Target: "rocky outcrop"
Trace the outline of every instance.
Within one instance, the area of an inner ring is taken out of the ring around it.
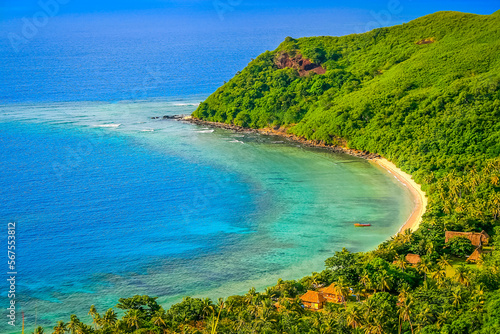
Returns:
[[[321,141],[310,140],[287,133],[287,128],[274,128],[254,129],[246,128],[231,124],[212,122],[199,119],[194,117],[192,118],[184,118],[181,120],[191,123],[199,125],[225,129],[240,133],[257,133],[272,136],[278,136],[281,138],[285,138],[290,141],[299,143],[304,146],[309,147],[320,147],[336,153],[343,153],[358,157],[365,159],[372,159],[379,158],[382,156],[366,151],[362,151],[341,146],[328,145]],[[282,141],[276,141],[277,144]]]
[[[304,59],[301,54],[297,54],[293,57],[286,53],[281,53],[276,59],[275,63],[279,69],[290,68],[296,69],[300,76],[305,76],[312,72],[319,74],[323,74],[327,71],[319,64],[313,63],[308,59]]]

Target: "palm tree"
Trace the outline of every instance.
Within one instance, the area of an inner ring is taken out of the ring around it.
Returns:
[[[452,303],[453,306],[458,307],[462,301],[462,291],[458,286],[452,293],[453,302]]]
[[[325,334],[333,333],[337,326],[337,322],[335,318],[333,316],[329,315],[327,315],[327,316],[323,318],[323,322],[320,328],[320,333]]]
[[[446,214],[450,214],[452,211],[453,207],[452,202],[447,199],[445,199],[443,205],[443,212]]]
[[[496,220],[499,218],[500,214],[500,193],[496,192],[492,197],[491,199],[492,209],[492,213],[494,216],[494,220]]]
[[[37,326],[32,334],[43,334],[44,332],[44,331],[43,327],[39,326],[38,327]]]
[[[277,281],[277,286],[278,290],[282,290],[281,289],[284,283],[283,279],[279,278]]]
[[[100,316],[99,315],[94,305],[91,305],[90,309],[88,313],[91,317],[92,317],[95,330],[97,330],[97,324],[99,321]]]
[[[403,272],[407,269],[408,265],[408,263],[404,255],[400,255],[397,259],[395,263],[396,267],[397,267],[403,271]]]
[[[411,229],[405,229],[402,235],[402,239],[404,244],[410,243],[412,238],[412,233]]]
[[[420,259],[422,260],[417,264],[417,269],[419,272],[424,274],[424,281],[427,280],[427,273],[431,271],[432,266],[432,262],[430,261],[428,257],[424,256]]]
[[[412,301],[405,298],[404,300],[400,302],[398,307],[399,321],[399,329],[398,333],[401,333],[402,323],[408,321],[410,325],[411,331],[413,334],[413,326],[411,320],[411,307]]]
[[[116,324],[118,319],[117,316],[116,312],[112,309],[110,307],[104,314],[100,320],[100,324],[101,326],[105,326],[114,327]]]
[[[123,318],[127,324],[130,328],[135,327],[137,331],[138,328],[139,330],[139,325],[141,320],[139,310],[135,309],[132,309],[127,312],[127,313]]]
[[[451,315],[449,311],[444,311],[440,313],[439,313],[437,317],[437,321],[436,323],[438,328],[440,329],[446,322],[450,317],[450,315]]]
[[[77,316],[73,314],[73,315],[70,316],[70,320],[67,324],[67,330],[68,330],[73,334],[75,334],[77,330],[78,326],[80,322],[80,321]]]
[[[319,328],[322,323],[322,317],[321,313],[317,312],[316,312],[312,314],[310,318],[311,318],[311,326],[314,328]]]
[[[437,263],[440,268],[440,269],[444,270],[449,266],[451,266],[450,257],[448,254],[443,254],[437,261]]]
[[[271,299],[276,296],[276,292],[271,287],[267,287],[264,292],[263,294],[263,298],[270,299]]]
[[[367,323],[363,326],[365,334],[384,334],[384,329],[382,325],[382,319],[379,317],[375,317],[368,323]]]
[[[224,306],[224,302],[223,298],[219,298],[218,301],[218,306],[219,310],[216,320],[215,317],[213,323],[212,327],[211,334],[216,334],[217,327],[220,319],[221,313],[225,305]],[[214,318],[215,316],[215,309],[214,311]],[[270,300],[268,300],[269,302],[270,305]]]
[[[346,308],[345,312],[345,316],[346,322],[348,326],[354,329],[358,328],[361,324],[361,316],[358,308],[355,304],[351,304]]]
[[[456,281],[466,286],[469,286],[470,282],[469,277],[468,279],[469,271],[463,264],[456,268],[455,277]]]
[[[352,288],[353,295],[354,294],[356,298],[357,303],[358,302],[360,302],[361,298],[360,299],[360,295],[364,295],[366,291],[364,287],[358,284]]]
[[[438,285],[438,286],[442,287],[441,286],[444,281],[445,276],[446,278],[446,273],[444,270],[440,269],[439,269],[432,274],[432,279],[436,281]]]
[[[337,282],[333,283],[333,288],[335,292],[336,295],[341,297],[342,302],[344,305],[345,307],[346,303],[346,297],[348,297],[350,290],[348,286],[344,284],[343,280],[342,279]]]
[[[390,290],[392,286],[391,277],[388,273],[387,270],[383,270],[378,277],[379,288],[383,291],[385,292],[386,287],[389,291]]]
[[[255,287],[252,287],[245,296],[245,302],[248,304],[254,304],[256,301],[258,294],[256,291]]]
[[[433,317],[433,315],[431,311],[427,306],[426,308],[422,308],[417,316],[418,325],[418,329],[420,329],[431,323],[431,321]]]
[[[379,306],[374,303],[372,298],[369,298],[362,306],[365,320],[368,324],[369,321],[367,320],[369,319],[373,316],[372,315],[377,308]]]
[[[92,331],[92,327],[80,322],[77,326],[75,334],[86,334],[91,332]]]
[[[364,270],[361,276],[359,281],[366,289],[369,284],[370,286],[371,281],[369,276],[367,272],[365,271]]]
[[[472,310],[478,312],[481,311],[484,305],[485,300],[484,291],[480,286],[477,286],[474,290],[472,294],[473,296],[472,298],[475,303]]]
[[[168,320],[166,313],[164,309],[160,307],[160,309],[154,313],[151,319],[152,323],[156,326],[163,330],[163,333],[167,332],[166,331],[167,324],[166,323]]]
[[[499,176],[495,175],[493,175],[490,180],[490,183],[493,185],[498,186],[500,180]]]
[[[67,330],[66,324],[62,321],[58,321],[56,327],[55,325],[53,334],[64,334]]]
[[[203,299],[202,300],[201,309],[202,319],[205,319],[205,317],[213,313],[214,310],[212,304],[211,300],[209,298],[205,298]]]

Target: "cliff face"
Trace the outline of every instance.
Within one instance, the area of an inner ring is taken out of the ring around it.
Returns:
[[[275,63],[278,69],[290,68],[297,69],[300,77],[305,76],[312,72],[319,74],[324,74],[327,70],[319,64],[312,63],[309,59],[304,59],[301,54],[297,54],[292,57],[287,53],[285,52],[278,55]]]

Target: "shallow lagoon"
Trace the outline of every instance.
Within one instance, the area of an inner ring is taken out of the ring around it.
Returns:
[[[218,297],[245,292],[252,286],[261,289],[276,282],[278,278],[294,279],[323,269],[323,261],[344,246],[353,251],[370,250],[396,232],[410,214],[413,204],[407,189],[390,174],[364,160],[318,149],[303,148],[296,144],[257,134],[237,134],[219,129],[215,130],[171,120],[150,119],[155,116],[189,113],[197,106],[198,96],[190,99],[111,103],[95,102],[16,104],[0,107],[1,196],[0,213],[4,220],[17,222],[18,248],[18,305],[25,312],[27,323],[47,326],[74,313],[86,320],[89,305],[95,304],[99,311],[115,305],[118,298],[140,294],[156,295],[163,304],[178,302],[184,295]],[[372,223],[369,229],[355,229],[353,222]]]

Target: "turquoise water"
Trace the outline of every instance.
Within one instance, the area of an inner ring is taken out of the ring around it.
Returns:
[[[18,299],[20,308],[25,311],[27,323],[48,326],[75,313],[85,319],[90,305],[94,303],[99,310],[115,305],[118,298],[142,293],[156,296],[167,305],[180,300],[185,295],[217,297],[246,292],[252,286],[261,289],[276,282],[278,278],[295,279],[322,269],[324,260],[343,247],[353,251],[369,250],[397,231],[411,213],[412,203],[407,189],[388,173],[362,159],[308,148],[273,137],[253,134],[241,134],[150,117],[191,112],[195,106],[197,99],[110,103],[94,102],[19,104],[0,107],[1,197],[0,212],[5,222],[16,221],[18,241]],[[355,229],[352,222],[372,223],[371,229]]]
[[[278,138],[234,133],[150,117],[191,113],[200,102],[265,49],[275,49],[286,36],[346,34],[325,12],[320,20],[315,12],[301,19],[316,25],[297,24],[295,15],[256,16],[236,21],[240,15],[236,10],[221,21],[217,15],[179,17],[169,14],[92,14],[55,17],[15,52],[5,35],[10,32],[21,34],[22,20],[0,21],[0,220],[5,232],[9,221],[16,221],[17,263],[16,299],[18,322],[24,310],[28,330],[40,324],[49,332],[56,320],[68,320],[73,312],[85,320],[91,303],[101,311],[117,303],[118,298],[141,294],[156,296],[167,306],[187,295],[216,298],[246,292],[251,286],[261,289],[281,279],[294,279],[323,269],[325,259],[344,246],[353,251],[372,249],[399,229],[410,214],[413,204],[408,191],[392,175],[362,159],[301,147]],[[0,306],[5,310],[8,305],[6,279],[0,287]],[[353,222],[372,222],[370,229],[354,229]],[[0,334],[16,331],[0,320]],[[7,233],[0,234],[0,249],[6,250]],[[7,265],[0,272],[7,273]]]

